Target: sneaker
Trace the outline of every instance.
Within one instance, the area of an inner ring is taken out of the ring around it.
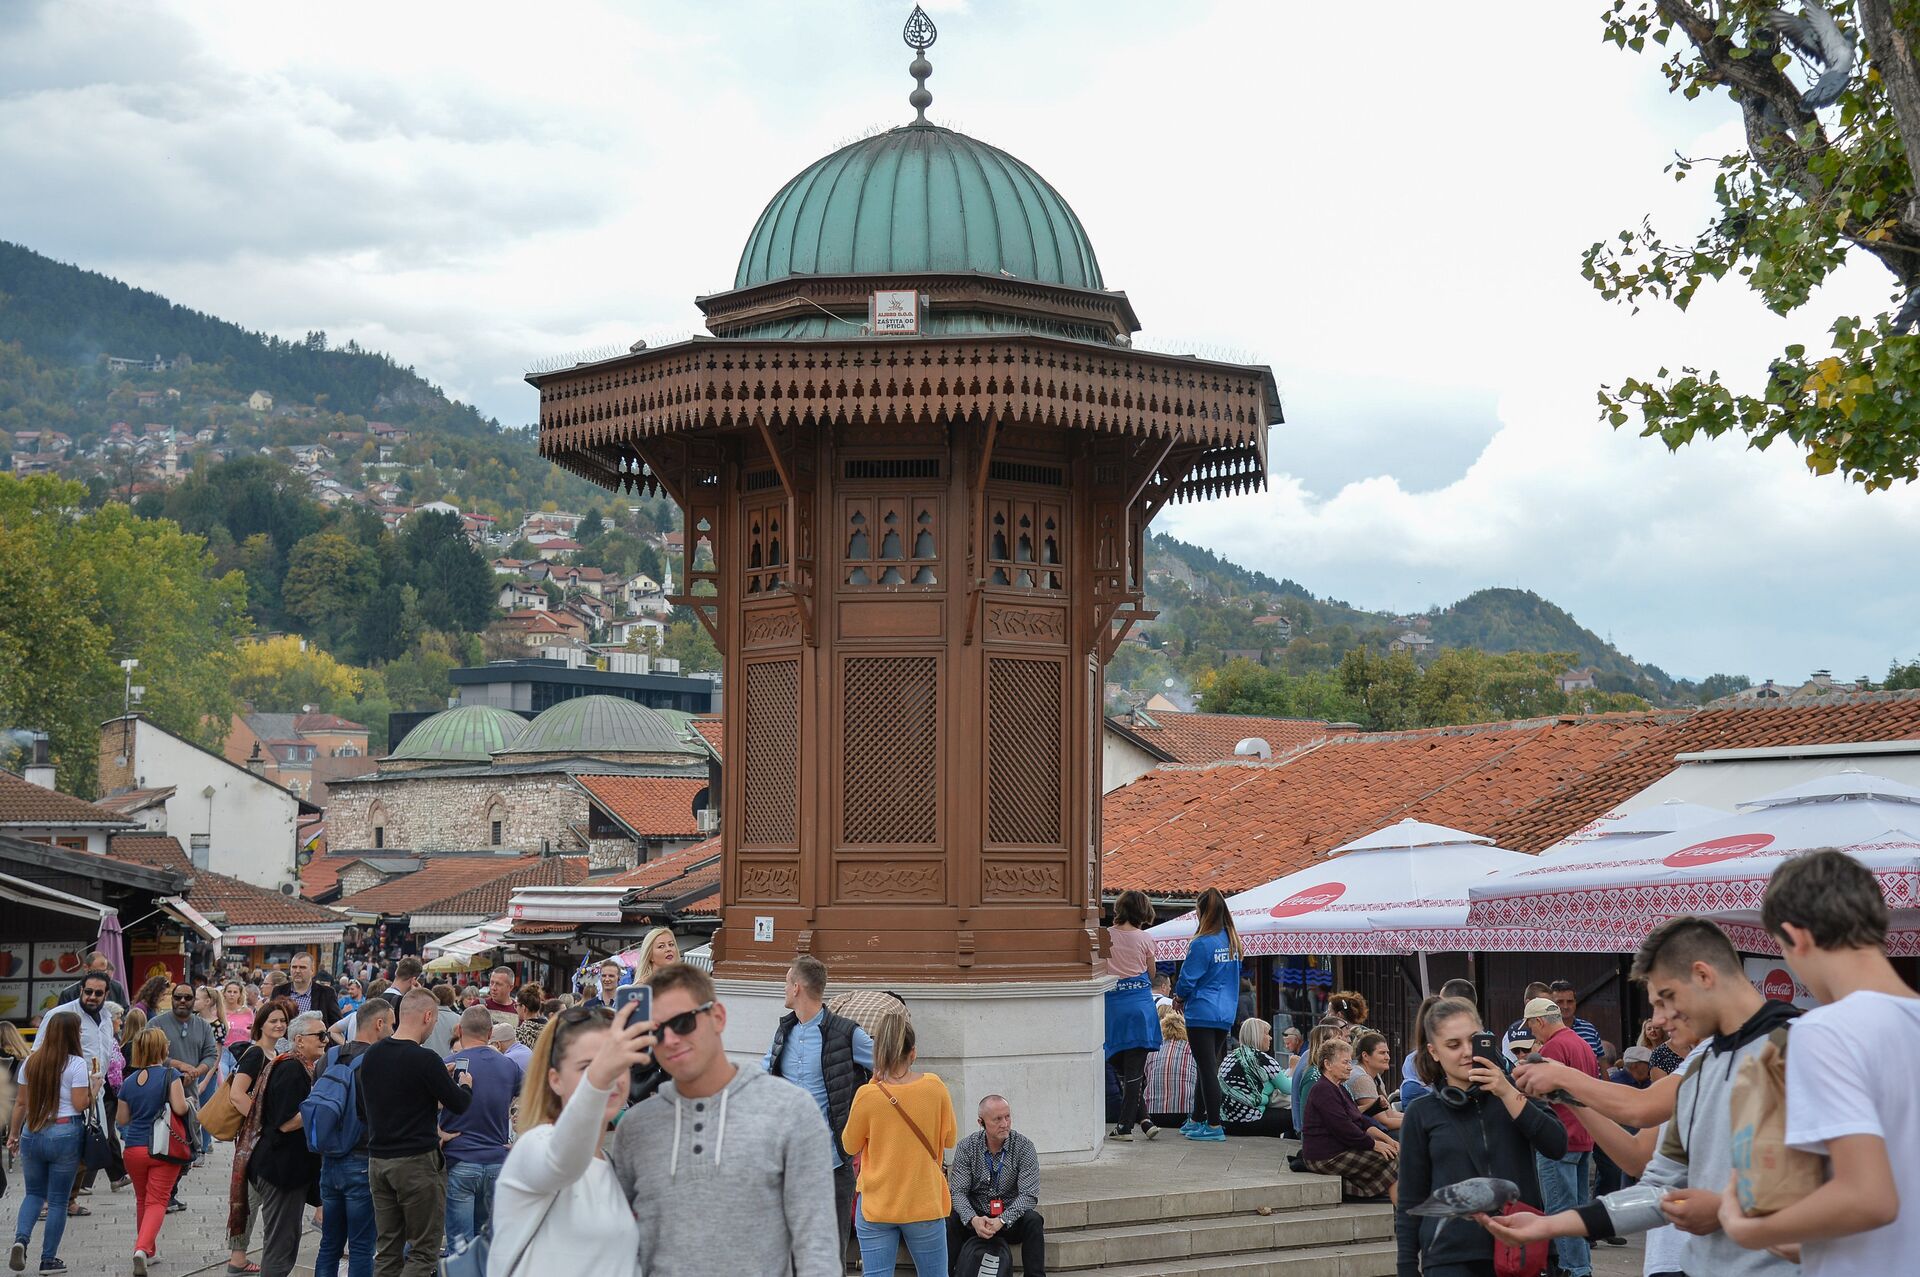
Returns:
[[[1182,1134],[1190,1136],[1194,1130],[1200,1128],[1202,1124],[1196,1122],[1191,1118],[1182,1123],[1180,1130]]]
[[[137,1250],[133,1253],[132,1268],[134,1277],[147,1277],[148,1269],[148,1257],[143,1251]]]
[[[1109,1135],[1109,1139],[1116,1141],[1131,1142],[1133,1138],[1132,1132],[1125,1128],[1115,1127]]]
[[[40,1262],[38,1271],[42,1273],[64,1273],[69,1270],[62,1259],[56,1258],[44,1259]]]
[[[1186,1138],[1197,1141],[1214,1142],[1220,1142],[1225,1141],[1227,1137],[1222,1127],[1205,1124],[1198,1124],[1193,1131],[1186,1132]]]
[[[25,1270],[26,1262],[26,1242],[22,1240],[15,1240],[12,1245],[9,1254],[9,1271],[18,1273]]]
[[[1156,1138],[1160,1132],[1160,1128],[1150,1122],[1142,1122],[1141,1127],[1141,1132],[1146,1140],[1150,1141]]]

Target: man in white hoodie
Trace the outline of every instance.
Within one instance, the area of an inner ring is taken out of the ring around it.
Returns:
[[[657,1060],[670,1078],[653,1099],[627,1110],[612,1138],[610,1158],[640,1227],[640,1269],[651,1277],[839,1277],[841,1270],[827,1127],[811,1095],[750,1063],[734,1064],[725,1057],[722,1038],[727,1016],[707,972],[675,963],[650,977]]]

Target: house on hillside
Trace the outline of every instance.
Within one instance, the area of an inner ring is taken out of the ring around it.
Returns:
[[[297,713],[260,713],[234,714],[223,750],[228,760],[237,763],[315,803],[325,802],[327,781],[371,769],[368,727],[335,715],[308,711]]]
[[[1579,691],[1595,690],[1597,671],[1593,666],[1584,666],[1555,676],[1555,684],[1560,693],[1567,694]]]
[[[527,611],[547,611],[549,604],[549,598],[545,590],[537,584],[523,580],[511,580],[502,584],[496,605],[504,612]]]
[[[1276,643],[1283,644],[1291,640],[1293,632],[1292,623],[1286,616],[1270,613],[1254,618],[1254,624],[1270,631],[1273,639]]]
[[[140,790],[169,789],[164,831],[185,843],[191,863],[275,890],[297,881],[296,854],[301,817],[321,815],[322,808],[260,774],[158,726],[136,712],[102,723],[99,738],[99,789],[110,798]]]
[[[264,390],[256,390],[248,397],[247,406],[251,411],[262,413],[272,412],[274,405],[273,396]]]
[[[1423,658],[1431,654],[1435,647],[1435,641],[1427,635],[1413,630],[1406,630],[1388,644],[1389,652],[1408,652],[1417,658]]]
[[[509,613],[495,624],[498,629],[516,635],[530,648],[537,648],[561,641],[585,642],[591,630],[583,619],[563,611],[535,610],[528,609]]]

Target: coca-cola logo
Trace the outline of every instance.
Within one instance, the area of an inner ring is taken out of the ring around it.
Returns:
[[[1663,864],[1675,867],[1688,867],[1705,865],[1742,857],[1756,853],[1771,845],[1775,840],[1773,835],[1764,833],[1751,833],[1724,837],[1688,846],[1665,857]]]
[[[1329,882],[1304,889],[1274,905],[1269,912],[1273,918],[1286,918],[1302,915],[1328,906],[1341,898],[1347,890],[1345,883]]]
[[[1796,991],[1795,983],[1790,973],[1784,968],[1773,968],[1767,972],[1760,984],[1760,990],[1766,999],[1790,1003],[1794,1000]]]

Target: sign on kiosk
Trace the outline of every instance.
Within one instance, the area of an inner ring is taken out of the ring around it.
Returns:
[[[1804,1009],[1816,1006],[1817,1002],[1807,987],[1796,980],[1782,959],[1764,957],[1748,957],[1743,960],[1745,973],[1758,991],[1769,1000],[1788,1002]]]
[[[870,295],[870,328],[875,335],[919,335],[920,296],[915,290],[877,290]]]

